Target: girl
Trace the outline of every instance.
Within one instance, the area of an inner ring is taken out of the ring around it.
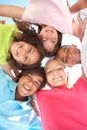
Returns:
[[[0,51],[0,65],[3,67],[4,71],[10,74],[10,77],[11,75],[12,77],[10,69],[11,70],[12,69],[16,71],[16,69],[26,69],[30,67],[34,67],[38,65],[38,63],[39,65],[42,59],[45,55],[44,50],[42,46],[42,42],[38,35],[32,30],[28,29],[26,30],[25,31],[22,27],[21,30],[18,30],[17,26],[14,24],[15,25],[5,24],[0,24],[0,37],[1,35],[0,42],[1,46]]]
[[[67,86],[67,76],[65,72],[65,67],[64,63],[60,60],[56,58],[57,59],[50,59],[47,63],[45,69],[46,74],[47,82],[52,89],[48,90],[40,90],[37,94],[37,102],[38,102],[41,114],[41,117],[43,125],[44,130],[65,130],[77,130],[75,129],[82,130],[86,130],[87,128],[87,99],[86,101],[87,95],[87,84],[83,79],[81,76],[76,82],[71,89],[68,89]]]

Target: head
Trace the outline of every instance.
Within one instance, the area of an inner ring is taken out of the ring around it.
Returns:
[[[63,62],[69,65],[72,65],[77,64],[81,62],[80,54],[80,50],[74,45],[65,45],[63,46],[58,49],[56,57],[60,58]]]
[[[64,63],[58,58],[54,58],[52,59],[51,59],[46,63],[45,70],[47,82],[51,87],[55,87],[62,86],[67,84],[67,76],[65,72],[65,68],[66,68]]]
[[[43,41],[43,47],[45,48],[46,54],[48,57],[51,57],[55,55],[59,47],[61,46],[62,34],[55,29],[49,26],[44,26],[41,30],[39,34]]]
[[[11,58],[8,59],[9,63],[13,63],[14,61],[14,63],[18,69],[26,69],[30,67],[35,67],[40,64],[41,60],[44,58],[45,54],[45,53],[44,49],[42,45],[42,41],[39,37],[34,31],[35,30],[26,29],[28,30],[22,30],[22,32],[18,35],[15,36],[15,39],[11,45],[10,48],[9,52],[11,53]]]
[[[23,72],[19,75],[18,80],[18,84],[17,91],[19,94],[20,95],[24,97],[29,96],[34,94],[43,87],[44,87],[46,81],[44,69],[43,67],[37,67],[39,68],[35,68],[30,70],[26,70],[22,71]]]

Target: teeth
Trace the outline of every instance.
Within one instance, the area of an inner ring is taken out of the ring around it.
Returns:
[[[60,78],[53,78],[53,81],[57,81],[61,80],[61,76]]]
[[[30,90],[30,88],[26,85],[24,85],[25,89]]]

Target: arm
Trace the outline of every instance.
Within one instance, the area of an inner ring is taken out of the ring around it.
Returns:
[[[31,96],[31,102],[30,100],[31,105],[34,109],[34,111],[38,114],[36,115],[40,116],[40,113],[35,100],[37,99],[33,99]]]
[[[12,68],[8,65],[10,64],[5,64],[7,65],[0,65],[1,68],[2,66],[3,71],[9,75],[12,79],[16,81],[17,79],[16,74],[14,74],[11,72]],[[18,70],[16,73],[18,73],[18,76],[19,74]]]
[[[82,9],[85,8],[87,8],[87,0],[78,0],[78,2],[76,2],[70,9],[71,14],[72,13],[76,13]]]
[[[16,6],[8,5],[0,5],[0,16],[3,16],[13,18],[21,19],[22,15],[24,11],[24,9],[25,8]]]

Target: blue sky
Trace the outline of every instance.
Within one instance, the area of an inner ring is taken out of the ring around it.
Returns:
[[[6,4],[15,5],[23,7],[25,7],[29,5],[29,0],[0,0],[0,4]],[[6,19],[8,23],[12,23],[12,20],[9,18],[0,17],[0,19],[4,19],[2,20]]]

